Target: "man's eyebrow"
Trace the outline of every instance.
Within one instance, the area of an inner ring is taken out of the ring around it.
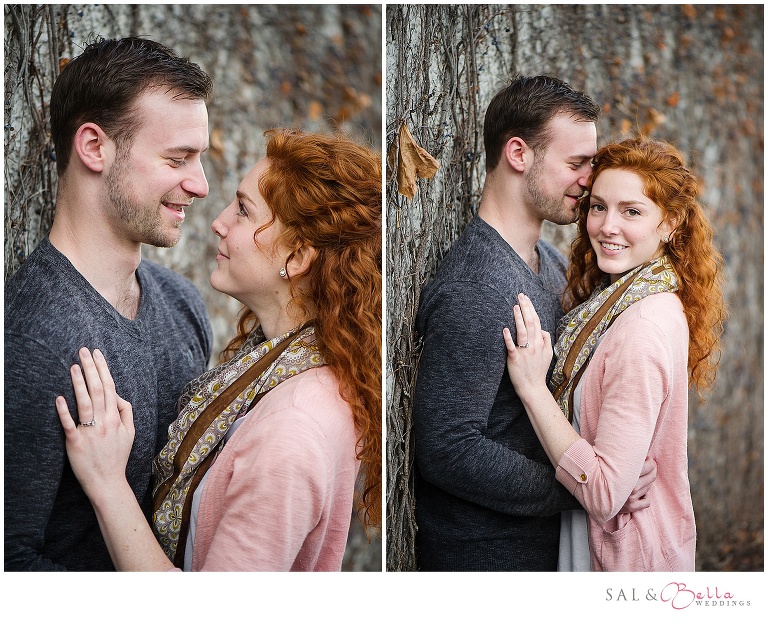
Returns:
[[[581,162],[593,159],[593,156],[585,155],[573,155],[575,156],[571,156],[566,159],[568,161],[575,160],[579,160],[577,161]]]
[[[191,154],[203,153],[207,151],[209,147],[209,144],[205,144],[207,145],[201,150],[196,147],[189,146],[185,146],[185,145],[168,148],[168,152],[178,153]]]

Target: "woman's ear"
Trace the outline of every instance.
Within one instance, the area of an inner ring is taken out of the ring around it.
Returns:
[[[314,247],[307,245],[303,245],[292,253],[287,259],[285,265],[288,277],[298,277],[306,274],[309,270],[313,261],[317,256],[317,251]]]
[[[115,146],[113,141],[109,139],[99,125],[90,122],[82,125],[76,131],[73,142],[73,151],[82,164],[89,170],[93,172],[103,172],[111,155],[115,150]]]
[[[668,217],[659,225],[658,230],[661,236],[664,243],[668,243],[673,237],[678,225],[678,220],[671,217]]]

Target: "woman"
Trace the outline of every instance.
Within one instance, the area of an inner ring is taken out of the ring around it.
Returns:
[[[517,346],[506,328],[504,332],[510,376],[560,481],[580,500],[590,520],[564,517],[561,532],[560,570],[666,571],[694,570],[696,532],[687,473],[687,397],[689,384],[703,390],[712,386],[717,368],[717,351],[725,314],[721,286],[721,258],[712,245],[712,230],[697,200],[697,186],[678,151],[666,143],[635,139],[604,147],[596,154],[586,196],[582,201],[564,301],[566,314],[559,326],[551,394],[547,393],[545,379],[552,355],[551,338],[542,329],[530,301],[522,294],[514,310]],[[657,462],[657,476],[647,496],[648,507],[632,514],[619,512],[639,477],[646,454]]]
[[[220,240],[211,285],[245,304],[236,336],[222,353],[222,363],[188,385],[179,401],[179,416],[169,429],[169,439],[153,467],[154,536],[123,474],[133,435],[131,407],[118,396],[102,353],[80,350],[81,365],[71,367],[80,422],[77,427],[63,398],[56,399],[72,466],[92,504],[117,570],[167,570],[174,566],[188,570],[339,570],[346,544],[359,466],[365,478],[355,505],[368,529],[381,523],[381,163],[378,155],[343,138],[284,131],[268,132],[266,155],[243,179],[232,202],[211,225]]]

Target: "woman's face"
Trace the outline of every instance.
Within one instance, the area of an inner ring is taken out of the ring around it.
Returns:
[[[590,203],[586,225],[591,244],[596,254],[598,268],[610,275],[612,282],[638,266],[658,257],[663,253],[662,237],[671,231],[666,223],[662,224],[664,217],[663,210],[643,193],[643,180],[638,174],[624,170],[610,169],[600,173],[594,181],[590,196]]]
[[[272,299],[280,303],[289,282],[279,275],[289,253],[285,247],[274,245],[283,228],[278,220],[257,233],[258,229],[272,220],[272,213],[259,191],[258,184],[260,176],[268,166],[268,161],[264,159],[257,163],[241,182],[233,201],[212,224],[212,230],[220,239],[216,260],[217,266],[211,276],[211,285],[217,290],[232,296],[253,310],[257,305],[260,310]]]

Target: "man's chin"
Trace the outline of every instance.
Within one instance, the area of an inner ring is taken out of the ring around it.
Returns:
[[[575,203],[572,202],[569,196],[569,200],[567,202],[569,206],[565,208],[563,225],[571,224],[577,222],[579,215],[579,200]]]
[[[549,221],[559,226],[564,226],[576,223],[578,220],[579,215],[578,211],[574,210],[570,210],[566,209],[566,210],[548,220]]]
[[[142,239],[142,243],[159,248],[171,248],[177,245],[181,237],[181,230],[177,227],[173,232],[169,232],[164,234],[156,234],[153,236]]]

